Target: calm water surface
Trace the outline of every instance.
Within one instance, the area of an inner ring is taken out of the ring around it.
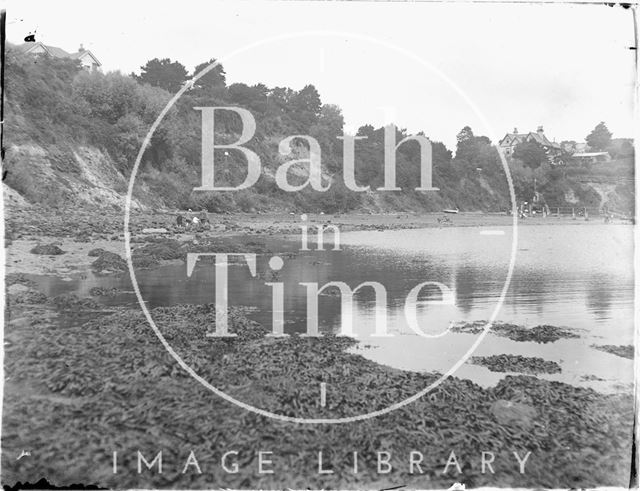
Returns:
[[[270,329],[272,322],[271,289],[264,282],[283,282],[285,292],[284,312],[287,330],[302,332],[306,327],[306,290],[299,282],[317,282],[320,286],[330,281],[342,281],[353,287],[365,281],[379,281],[386,289],[388,330],[393,336],[388,338],[372,337],[375,315],[381,311],[370,288],[359,292],[354,310],[354,329],[362,342],[352,350],[379,363],[408,370],[447,371],[475,342],[477,335],[448,333],[436,339],[420,337],[409,328],[404,311],[405,300],[410,290],[421,282],[436,281],[446,285],[454,295],[454,305],[437,305],[440,295],[436,288],[425,288],[419,298],[416,315],[420,328],[427,334],[440,334],[454,321],[489,320],[495,311],[507,276],[512,240],[511,227],[501,228],[505,235],[486,234],[486,228],[472,227],[392,231],[366,231],[341,233],[341,251],[299,251],[299,238],[269,240],[267,244],[272,253],[258,256],[258,278],[252,278],[246,265],[240,262],[229,266],[229,304],[254,307],[250,316]],[[515,268],[505,300],[497,311],[496,320],[531,326],[549,324],[573,328],[582,337],[546,344],[520,343],[488,334],[473,355],[486,355],[506,353],[540,357],[560,363],[563,373],[541,377],[612,391],[632,382],[632,361],[592,349],[591,344],[633,344],[633,227],[624,225],[519,226]],[[214,278],[212,265],[202,263],[188,279],[185,264],[174,264],[136,273],[146,304],[151,307],[184,303],[205,303],[214,301]],[[86,295],[92,286],[119,287],[129,292],[103,301],[107,303],[136,302],[128,277],[90,277],[65,283],[60,278],[42,277],[37,279],[45,293],[58,294],[62,291],[75,291]],[[340,330],[340,300],[328,290],[319,300],[319,323],[322,330]],[[504,376],[479,366],[464,364],[455,374],[490,386]],[[284,268],[274,276],[268,266],[268,259],[279,252],[284,259]]]

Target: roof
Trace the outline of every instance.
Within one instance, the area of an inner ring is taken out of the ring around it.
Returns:
[[[499,142],[499,144],[502,144],[505,140],[515,138],[524,138],[528,135],[526,134],[512,133],[507,133]]]
[[[16,47],[23,53],[28,53],[37,47],[42,47],[51,57],[59,58],[80,59],[87,55],[91,56],[97,65],[101,67],[101,64],[97,58],[88,50],[84,50],[73,53],[69,53],[62,49],[54,46],[46,45],[40,41],[35,43],[24,43]]]
[[[70,57],[74,59],[80,59],[86,56],[90,56],[98,66],[101,66],[101,63],[99,61],[91,51],[87,50],[83,50],[76,53],[71,54]]]
[[[581,153],[575,153],[574,152],[573,157],[590,157],[605,156],[609,156],[609,152],[583,152]]]
[[[551,142],[547,139],[545,135],[535,132],[529,132],[528,137],[532,138],[538,143],[542,145],[550,146]]]
[[[534,132],[530,132],[527,136],[533,138],[533,140],[542,145],[546,146],[560,149],[561,145],[555,142],[551,142],[543,133]]]
[[[57,47],[51,46],[45,46],[46,50],[48,51],[51,56],[58,58],[70,58],[71,56],[69,53],[62,49]]]
[[[561,145],[555,142],[551,142],[544,133],[532,132],[526,133],[507,133],[499,142],[500,145],[507,140],[512,141],[515,139],[521,140],[519,142],[525,141],[528,139],[532,139],[538,143],[545,146],[560,149],[562,148]]]

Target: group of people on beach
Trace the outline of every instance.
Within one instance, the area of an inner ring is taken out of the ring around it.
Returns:
[[[187,216],[183,216],[182,214],[178,214],[176,218],[176,223],[179,228],[201,230],[210,228],[210,223],[206,209],[202,209],[199,213],[194,215],[192,210],[190,208],[187,212]]]

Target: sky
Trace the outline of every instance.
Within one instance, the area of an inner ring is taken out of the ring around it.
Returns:
[[[21,43],[26,35],[35,31],[37,40],[73,52],[82,44],[99,58],[105,71],[137,72],[147,60],[158,57],[181,61],[191,72],[196,65],[212,58],[221,59],[229,82],[300,88],[309,83],[317,87],[324,103],[338,104],[343,112],[348,132],[368,123],[378,127],[390,120],[412,132],[422,131],[433,140],[442,141],[450,148],[455,147],[455,136],[465,124],[496,141],[516,126],[520,132],[534,131],[542,124],[549,139],[582,141],[598,122],[604,121],[617,138],[634,136],[633,95],[635,80],[633,19],[631,11],[599,5],[392,2],[204,1],[157,2],[112,0],[108,2],[5,0],[8,42]]]

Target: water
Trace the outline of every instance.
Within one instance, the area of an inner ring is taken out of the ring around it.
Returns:
[[[300,282],[315,282],[320,286],[330,281],[342,281],[353,287],[367,280],[383,284],[387,295],[386,310],[376,303],[373,291],[365,288],[355,296],[353,327],[361,342],[353,351],[382,364],[408,370],[446,372],[467,352],[477,339],[476,335],[449,332],[436,339],[419,336],[409,326],[405,313],[405,299],[412,288],[424,281],[438,282],[449,288],[454,298],[454,305],[437,305],[442,296],[436,287],[426,288],[418,298],[415,316],[419,327],[426,334],[444,333],[452,321],[489,320],[496,309],[507,276],[513,231],[508,227],[492,230],[476,227],[350,232],[341,234],[341,251],[300,251],[299,237],[269,240],[268,248],[283,255],[284,268],[274,276],[267,263],[272,254],[259,255],[257,261],[258,278],[252,278],[245,263],[234,259],[229,266],[229,304],[254,307],[250,316],[268,328],[272,325],[272,290],[265,282],[283,282],[285,295],[284,306],[286,330],[301,332],[306,329],[307,307],[306,289]],[[481,356],[506,353],[540,357],[560,363],[563,373],[541,377],[611,391],[632,382],[632,361],[593,349],[592,344],[633,344],[633,228],[622,225],[519,226],[516,262],[509,290],[496,315],[496,320],[530,326],[549,324],[574,328],[581,338],[562,340],[544,345],[516,342],[489,334],[472,354]],[[211,264],[200,264],[188,279],[185,264],[173,264],[136,273],[143,297],[149,307],[180,304],[212,302],[214,297],[214,272]],[[46,294],[74,291],[86,295],[92,286],[118,287],[129,291],[114,298],[101,299],[107,304],[136,303],[128,277],[89,277],[68,282],[52,277],[39,277],[38,281]],[[319,323],[321,331],[339,331],[341,324],[340,299],[329,290],[319,297]],[[505,375],[475,365],[463,364],[455,374],[484,385],[493,384]],[[388,338],[372,336],[376,317],[386,314]]]

